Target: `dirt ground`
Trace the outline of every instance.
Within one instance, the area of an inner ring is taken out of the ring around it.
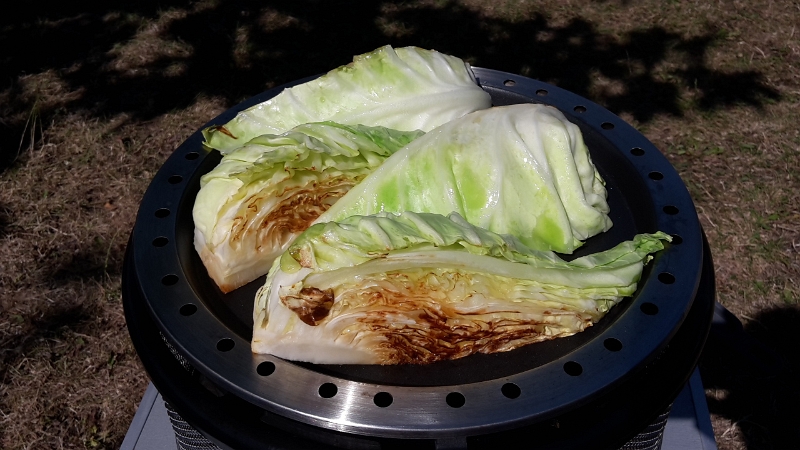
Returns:
[[[224,110],[268,88],[331,69],[384,44],[423,46],[461,57],[476,66],[512,72],[548,82],[588,98],[619,115],[646,135],[673,163],[691,192],[714,255],[718,300],[742,322],[744,334],[722,328],[709,340],[700,365],[718,448],[725,450],[787,449],[799,447],[800,358],[795,348],[800,340],[800,178],[800,4],[796,1],[540,1],[274,1],[269,4],[244,1],[151,1],[102,4],[80,1],[22,3],[0,19],[0,344],[0,447],[8,449],[119,448],[148,381],[128,336],[121,301],[122,260],[141,197],[158,168],[186,137]]]

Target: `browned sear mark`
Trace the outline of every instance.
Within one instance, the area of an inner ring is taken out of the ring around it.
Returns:
[[[312,287],[305,287],[300,290],[299,295],[289,295],[280,297],[285,306],[297,314],[300,319],[305,323],[311,326],[316,326],[327,317],[334,302],[334,295],[332,289],[322,290]]]
[[[252,245],[260,250],[260,246],[283,246],[306,229],[337,200],[345,194],[360,178],[350,179],[336,176],[321,183],[314,183],[304,186],[291,188],[280,194],[286,196],[263,217],[259,217],[260,202],[264,201],[263,194],[257,193],[247,199],[239,210],[239,214],[233,219],[230,241],[232,246],[243,245]],[[252,239],[251,243],[244,243],[244,239]]]
[[[345,194],[350,187],[349,183],[342,191],[320,190],[316,191],[312,189],[301,190],[277,205],[266,217],[261,227],[265,228],[267,224],[294,233],[300,233],[306,229],[339,198]]]
[[[488,354],[508,351],[529,344],[572,334],[592,325],[591,319],[581,319],[582,326],[574,330],[564,330],[556,335],[550,335],[546,331],[546,327],[555,325],[550,323],[519,319],[500,319],[488,321],[474,321],[455,326],[448,323],[448,318],[439,311],[427,309],[416,315],[416,327],[393,327],[390,322],[375,314],[369,314],[363,322],[369,322],[373,331],[383,334],[386,339],[383,350],[386,364],[427,364],[438,361],[458,359],[476,353]]]
[[[211,131],[218,131],[234,139],[238,139],[238,137],[237,137],[230,132],[225,126],[221,125],[210,126],[209,129]]]
[[[488,354],[507,351],[533,343],[571,335],[592,325],[591,316],[566,308],[562,310],[545,309],[541,318],[513,310],[491,312],[486,310],[459,312],[453,303],[437,299],[436,291],[451,288],[459,281],[469,282],[469,276],[455,272],[444,272],[435,276],[438,282],[426,284],[427,277],[420,278],[399,273],[384,273],[378,276],[384,283],[350,290],[336,303],[357,305],[364,315],[356,319],[362,331],[382,336],[384,340],[376,351],[380,354],[381,364],[427,364],[438,361],[458,359],[476,353]],[[333,314],[337,314],[335,305]]]

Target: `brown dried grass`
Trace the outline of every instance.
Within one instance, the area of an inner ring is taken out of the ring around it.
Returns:
[[[476,65],[510,71],[555,83],[605,105],[642,130],[673,162],[692,193],[715,258],[718,300],[741,319],[756,343],[783,362],[790,372],[766,373],[714,346],[705,353],[703,367],[717,443],[722,450],[789,448],[798,441],[796,404],[799,392],[792,380],[800,365],[789,344],[797,343],[800,291],[800,207],[795,195],[799,190],[800,47],[799,6],[789,1],[751,2],[493,2],[430,0],[398,3],[355,2],[344,15],[336,2],[285,3],[269,7],[225,6],[211,0],[187,4],[104,7],[61,6],[27,11],[0,24],[0,41],[7,50],[0,89],[0,253],[0,448],[117,448],[121,442],[148,381],[127,336],[120,298],[121,262],[140,199],[152,176],[175,147],[207,120],[238,101],[274,85],[330,69],[357,54],[387,43],[434,48],[464,57]],[[37,52],[17,50],[35,44]]]

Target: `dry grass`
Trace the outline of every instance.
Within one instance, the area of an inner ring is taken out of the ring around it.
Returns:
[[[174,148],[198,127],[229,106],[268,87],[330,69],[382,44],[423,46],[461,56],[476,65],[518,73],[551,82],[600,103],[635,125],[671,159],[691,191],[714,254],[718,300],[741,319],[750,337],[747,348],[728,348],[724,342],[710,342],[702,365],[718,446],[724,450],[792,448],[799,441],[796,378],[800,364],[791,346],[800,338],[800,201],[800,129],[800,5],[790,1],[662,2],[464,1],[364,2],[275,2],[270,8],[244,2],[172,2],[117,6],[47,2],[0,21],[0,80],[0,380],[0,448],[118,448],[148,382],[127,336],[120,298],[121,261],[140,199],[151,178]]]

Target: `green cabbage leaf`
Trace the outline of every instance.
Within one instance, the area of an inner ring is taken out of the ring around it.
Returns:
[[[209,127],[203,131],[206,145],[225,154],[243,145],[251,139],[263,134],[279,134],[303,123],[326,121],[355,125],[382,126],[398,130],[409,131],[417,130],[428,131],[439,125],[473,111],[491,106],[490,96],[478,86],[468,64],[456,57],[415,47],[394,48],[385,46],[371,52],[356,56],[351,64],[337,68],[318,78],[282,91],[279,95],[239,113],[234,119],[224,125]]]
[[[530,343],[576,334],[601,319],[621,298],[633,295],[645,264],[671,239],[666,233],[641,234],[608,250],[566,262],[553,252],[531,249],[512,236],[497,234],[473,225],[456,213],[445,216],[437,214],[405,212],[350,217],[341,221],[315,224],[298,237],[272,266],[266,282],[255,297],[252,349],[255,353],[269,353],[286,359],[333,364],[392,364],[425,363],[483,353],[507,351]]]
[[[371,215],[380,212],[427,212],[445,215],[455,211],[472,224],[497,233],[514,235],[530,248],[571,254],[586,239],[612,227],[604,182],[591,159],[579,128],[553,107],[533,103],[491,108],[473,112],[438,127],[394,154],[379,168],[342,198],[318,219],[319,223],[339,221],[353,215]]]
[[[201,178],[201,186],[193,207],[195,230],[194,244],[210,276],[224,292],[229,292],[267,273],[273,259],[284,251],[287,245],[333,203],[395,152],[424,133],[420,131],[403,132],[382,127],[350,126],[327,122],[300,125],[288,132],[278,135],[262,135],[251,140],[244,146],[224,156],[218,166]]]

